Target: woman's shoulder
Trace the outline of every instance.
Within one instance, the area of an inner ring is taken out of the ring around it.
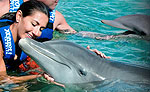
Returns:
[[[0,17],[4,14],[8,12],[9,12],[9,0],[0,0]]]

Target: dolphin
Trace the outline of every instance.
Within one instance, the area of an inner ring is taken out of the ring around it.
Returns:
[[[101,82],[108,79],[108,80],[117,79],[130,82],[135,82],[146,83],[150,84],[150,69],[135,65],[130,65],[126,63],[124,63],[113,61],[107,59],[101,58],[94,53],[87,49],[75,43],[69,41],[63,40],[55,40],[42,42],[38,42],[32,39],[28,38],[24,38],[19,41],[19,45],[22,50],[28,55],[47,73],[54,77],[55,81],[61,83],[67,84],[68,83],[76,84],[83,83],[89,83],[96,82],[100,81]]]
[[[129,31],[127,31],[122,34],[135,34],[143,36],[150,36],[150,15],[136,14],[132,15],[129,15],[120,17],[113,20],[101,20],[102,23],[109,25],[113,27],[115,27],[128,30]]]

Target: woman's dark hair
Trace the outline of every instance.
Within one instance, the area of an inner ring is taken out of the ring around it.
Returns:
[[[49,17],[50,16],[49,13],[49,8],[42,2],[35,0],[31,0],[29,1],[28,1],[22,4],[18,10],[21,10],[23,14],[23,18],[24,17],[28,16],[32,14],[34,10],[37,10],[45,14]]]
[[[23,14],[23,18],[24,17],[28,16],[34,13],[34,11],[39,11],[47,15],[49,19],[50,16],[49,11],[49,10],[48,6],[43,3],[43,2],[35,0],[29,0],[31,1],[24,2],[20,7],[18,10],[21,10]],[[7,13],[3,15],[0,19],[6,19],[13,20],[15,23],[16,19],[16,13]]]

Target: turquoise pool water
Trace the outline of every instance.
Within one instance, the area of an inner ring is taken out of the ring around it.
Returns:
[[[100,22],[100,20],[105,19],[110,19],[110,20],[123,16],[133,14],[150,14],[150,1],[148,0],[85,0],[87,1],[79,0],[60,0],[57,9],[58,10],[63,13],[64,17],[65,17],[67,22],[76,30],[79,32],[82,31],[94,32],[99,33],[103,35],[112,35],[120,33],[126,31],[126,30],[115,28],[104,24]],[[113,60],[121,62],[129,62],[129,63],[141,65],[146,66],[150,66],[150,41],[142,39],[138,37],[123,37],[107,40],[98,40],[90,38],[77,35],[69,35],[65,37],[67,38],[66,39],[77,43],[85,47],[88,45],[90,45],[92,49],[97,49],[109,56],[111,56],[111,60]]]
[[[81,32],[81,31],[88,32],[93,32],[98,33],[101,35],[112,35],[120,33],[126,31],[121,29],[120,29],[109,26],[101,23],[100,20],[105,19],[114,19],[119,17],[122,16],[133,14],[146,14],[150,15],[150,1],[148,0],[60,0],[58,5],[57,6],[57,10],[63,14],[65,18],[69,25],[73,27],[76,31]],[[55,38],[53,39],[65,39],[76,43],[86,48],[88,44],[89,45],[90,45],[92,49],[97,49],[102,52],[111,57],[110,61],[111,60],[113,60],[119,62],[124,62],[126,63],[140,65],[146,67],[150,67],[150,42],[149,40],[145,40],[138,37],[121,37],[113,39],[105,40],[97,40],[93,38],[88,37],[84,37],[81,35],[68,35],[62,34],[55,32],[55,35],[54,33]],[[66,85],[65,89],[57,86],[55,85],[50,85],[46,83],[41,80],[40,79],[38,84],[34,80],[21,84],[8,85],[10,84],[2,85],[0,85],[0,88],[2,88],[8,92],[13,88],[17,87],[19,89],[12,89],[16,92],[49,92],[150,92],[150,86],[148,85],[139,84],[127,83],[119,80],[111,81],[106,81],[101,84],[97,87],[93,89],[87,89],[89,90],[79,88],[78,86],[72,85]]]
[[[94,32],[98,33],[102,35],[112,35],[120,33],[126,31],[126,30],[115,28],[104,24],[100,22],[100,20],[105,19],[110,19],[110,20],[123,16],[133,14],[143,14],[150,15],[150,1],[148,0],[60,0],[57,9],[58,10],[63,13],[64,17],[65,17],[67,22],[76,30],[79,32],[83,31],[90,32]],[[112,60],[120,62],[126,62],[130,64],[134,64],[139,65],[146,67],[150,67],[150,41],[148,40],[141,39],[140,37],[122,37],[113,39],[105,40],[97,40],[92,38],[80,36],[78,35],[65,35],[66,39],[74,42],[86,48],[88,44],[89,45],[90,45],[92,49],[97,49],[102,52],[111,57],[111,61]],[[106,86],[101,86],[101,85],[97,88],[89,92],[148,92],[150,91],[150,87],[145,86],[141,85],[131,84],[125,83],[118,80],[107,84]],[[85,89],[84,92],[86,92]]]

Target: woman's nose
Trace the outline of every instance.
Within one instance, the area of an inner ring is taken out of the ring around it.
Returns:
[[[39,37],[41,34],[40,27],[36,27],[32,30],[34,31],[32,32],[34,36]]]

